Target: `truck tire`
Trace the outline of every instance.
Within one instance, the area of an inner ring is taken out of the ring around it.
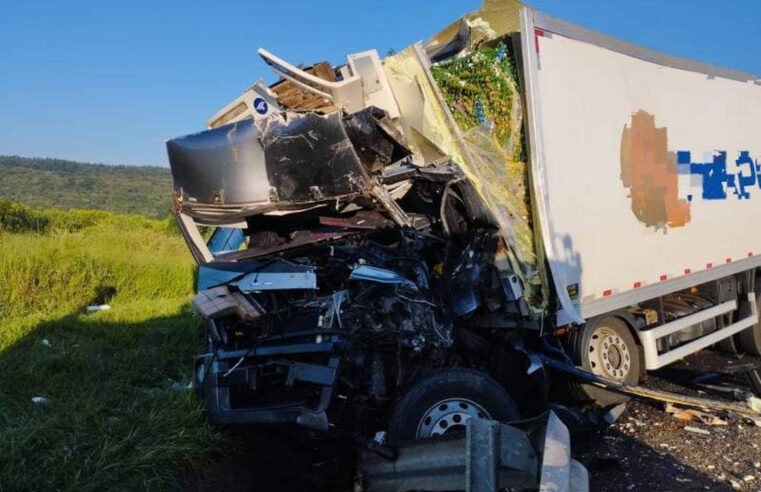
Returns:
[[[749,355],[756,356],[761,356],[761,309],[756,324],[736,335],[735,343],[738,345],[741,351]],[[761,302],[761,296],[758,289],[756,290],[756,299],[757,307]],[[742,315],[747,316],[748,312]]]
[[[641,373],[641,361],[640,348],[626,323],[617,317],[609,316],[593,320],[574,332],[570,341],[570,350],[575,363],[587,371],[599,376],[631,384],[638,384]],[[620,403],[629,399],[626,395],[615,393],[593,385],[571,382],[569,390],[574,399],[590,400],[603,407]]]
[[[743,352],[739,345],[739,334],[725,339],[720,341],[715,344],[715,348],[722,352],[733,355],[739,354]]]
[[[419,378],[402,396],[398,401],[391,416],[388,432],[389,441],[395,443],[417,439],[422,439],[464,430],[464,425],[467,420],[473,417],[487,418],[507,422],[519,419],[520,413],[515,402],[501,385],[483,373],[467,368],[452,368],[432,371]]]

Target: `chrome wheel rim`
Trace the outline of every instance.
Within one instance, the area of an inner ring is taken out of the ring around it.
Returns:
[[[593,374],[615,380],[621,381],[625,380],[629,373],[631,366],[631,359],[632,355],[625,341],[620,335],[610,328],[602,326],[596,328],[591,335],[587,349],[591,371]]]
[[[453,398],[440,401],[428,409],[421,419],[418,426],[417,433],[417,438],[421,439],[448,434],[451,432],[464,431],[466,422],[474,417],[485,418],[490,419],[491,417],[485,409],[476,403],[466,399],[460,398]]]

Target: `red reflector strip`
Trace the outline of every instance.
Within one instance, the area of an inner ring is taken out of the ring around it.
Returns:
[[[691,273],[691,269],[685,269],[684,272],[685,275],[689,275]]]
[[[642,282],[635,282],[633,285],[635,289],[637,289],[641,287],[642,286]]]
[[[707,263],[706,265],[706,269],[712,269],[712,263]]]
[[[540,29],[535,29],[535,49],[538,54],[540,50],[539,45],[539,37],[543,37],[544,35],[544,31]]]
[[[612,295],[612,290],[608,289],[610,290],[605,290],[603,293],[603,297],[607,297],[611,295]]]
[[[664,275],[666,274],[660,276],[660,281],[664,281],[668,279],[668,275]]]

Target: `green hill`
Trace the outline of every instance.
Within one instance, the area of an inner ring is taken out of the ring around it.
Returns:
[[[168,168],[141,166],[117,166],[84,163],[50,158],[27,158],[15,156],[0,156],[0,198],[37,208],[106,210],[124,214],[138,214],[156,218],[164,218],[169,214],[171,207],[172,178]]]

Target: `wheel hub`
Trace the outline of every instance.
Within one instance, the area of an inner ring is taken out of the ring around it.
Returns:
[[[616,380],[625,380],[629,372],[631,365],[631,352],[624,339],[612,329],[603,326],[595,329],[591,336],[588,348],[590,366],[593,373],[597,375]]]
[[[448,399],[437,403],[430,408],[423,416],[418,426],[417,434],[417,438],[427,438],[446,434],[451,432],[464,431],[466,421],[474,417],[485,418],[492,418],[480,405],[466,399]]]

